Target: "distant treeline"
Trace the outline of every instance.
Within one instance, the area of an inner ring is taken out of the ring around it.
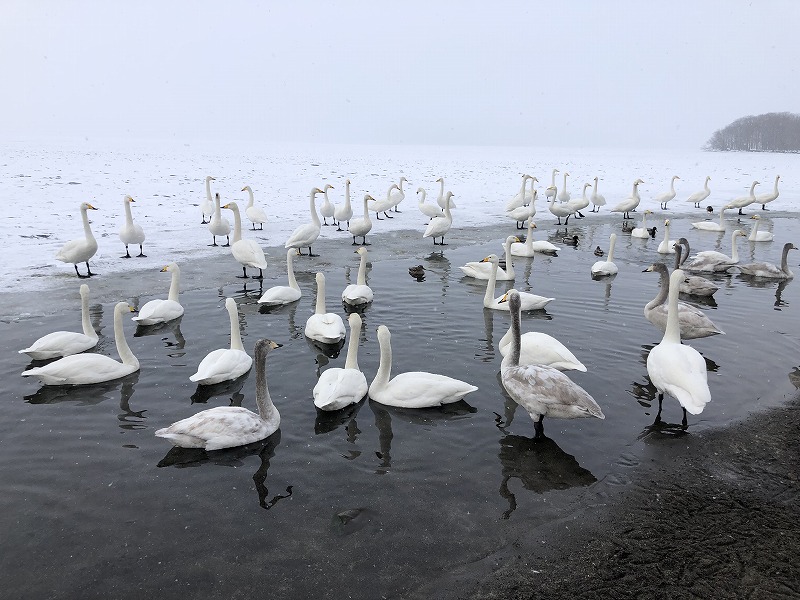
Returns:
[[[702,149],[709,151],[800,152],[800,115],[787,112],[780,113],[768,113],[756,116],[748,116],[738,119],[722,129],[716,131]]]

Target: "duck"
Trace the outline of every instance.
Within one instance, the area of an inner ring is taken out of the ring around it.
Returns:
[[[623,233],[629,233],[633,231],[634,227],[634,226],[627,221],[623,221],[623,223],[621,229]]]
[[[686,201],[694,203],[694,208],[700,208],[700,203],[710,196],[710,191],[708,183],[711,179],[710,175],[705,177],[704,189],[689,196]]]
[[[325,275],[321,272],[316,272],[317,293],[315,309],[315,313],[307,320],[304,331],[306,336],[311,339],[324,344],[335,344],[342,340],[346,334],[344,323],[341,317],[334,313],[326,313],[325,290]]]
[[[734,265],[739,262],[738,251],[736,244],[737,237],[744,237],[745,233],[741,230],[735,230],[731,237],[732,253],[730,257],[719,252],[715,251],[705,251],[697,253],[691,261],[683,267],[683,270],[707,272],[725,272]]]
[[[344,368],[331,368],[324,371],[315,385],[313,391],[314,404],[318,409],[326,411],[335,411],[359,402],[368,394],[368,384],[365,376],[359,368],[357,358],[360,334],[362,326],[361,316],[356,312],[352,312],[349,316],[350,335]]]
[[[599,212],[600,207],[605,205],[606,201],[603,195],[599,194],[597,190],[598,186],[598,177],[594,177],[594,182],[593,191],[590,197],[593,207],[591,212]]]
[[[422,238],[433,237],[433,245],[437,245],[436,237],[441,237],[441,241],[438,245],[446,245],[444,241],[444,236],[448,233],[452,226],[451,204],[453,193],[448,191],[445,196],[445,207],[442,215],[431,219],[423,234]]]
[[[358,245],[356,238],[362,236],[361,246],[366,246],[371,244],[366,241],[366,235],[372,230],[372,222],[369,215],[369,211],[368,202],[375,200],[370,194],[365,194],[363,201],[363,218],[353,220],[353,222],[348,225],[348,232],[352,235],[353,239],[352,245]]]
[[[496,283],[496,278],[499,262],[498,255],[492,254],[484,258],[482,262],[488,262],[491,266],[491,273],[488,280],[483,302],[483,307],[491,309],[508,311],[508,307],[507,296],[510,291],[501,297],[494,298]],[[535,294],[518,292],[521,298],[522,310],[530,311],[544,309],[554,298],[543,297]]]
[[[527,204],[526,192],[527,182],[531,178],[528,174],[523,174],[520,190],[516,193],[514,197],[506,203],[505,209],[507,213],[523,206]]]
[[[631,237],[640,238],[644,239],[650,237],[650,233],[647,227],[646,221],[647,215],[652,214],[651,210],[648,209],[643,212],[642,217],[642,222],[641,227],[634,228],[631,232]]]
[[[210,451],[247,445],[264,439],[273,434],[280,427],[280,415],[270,396],[267,384],[266,369],[266,359],[269,352],[282,345],[268,339],[259,339],[255,345],[254,350],[256,365],[256,380],[255,391],[258,414],[239,406],[222,406],[203,410],[192,416],[176,422],[168,427],[157,430],[154,435],[166,439],[175,446],[186,448],[200,448]]]
[[[680,179],[680,176],[674,175],[671,180],[670,186],[669,190],[658,195],[653,200],[660,202],[660,208],[666,210],[668,202],[675,198],[676,192],[674,187],[675,181]]]
[[[556,204],[556,196],[552,195],[550,198],[548,209],[558,220],[558,225],[561,225],[560,218],[565,217],[566,219],[564,225],[568,225],[568,218],[572,215],[572,211],[568,205],[564,204]],[[555,186],[551,186],[555,192],[556,190]],[[549,187],[547,191],[551,191]]]
[[[417,278],[425,276],[425,270],[423,265],[418,265],[409,268],[408,271],[411,276]]]
[[[171,282],[167,299],[153,299],[144,304],[139,310],[138,314],[131,319],[139,325],[147,326],[165,323],[181,317],[184,313],[184,308],[179,301],[179,288],[180,270],[177,263],[173,262],[161,268],[160,272],[167,272],[171,273]]]
[[[210,221],[206,221],[206,216],[211,217],[214,211],[214,205],[213,198],[211,193],[210,184],[216,178],[209,176],[205,177],[206,200],[200,204],[202,219],[200,224],[206,224]]]
[[[566,236],[562,238],[562,243],[566,245],[573,246],[578,246],[579,244],[579,236],[575,235],[571,236]]]
[[[723,220],[724,218],[724,211],[728,208],[725,206],[720,209],[720,214],[719,223],[712,221],[704,221],[691,223],[692,228],[704,231],[721,232],[725,231],[726,227]]]
[[[302,295],[301,290],[296,280],[293,268],[293,260],[296,253],[292,248],[287,251],[287,266],[288,286],[274,286],[265,291],[258,301],[259,304],[264,304],[267,306],[279,306],[293,303],[300,299]]]
[[[537,226],[535,222],[529,219],[527,230],[527,236],[525,242],[515,242],[511,244],[510,251],[512,256],[525,257],[533,257],[536,253],[547,254],[555,257],[560,248],[545,240],[534,240],[532,232]]]
[[[214,200],[214,211],[209,222],[208,228],[212,235],[213,241],[212,246],[218,246],[216,239],[217,236],[226,236],[227,241],[222,247],[226,247],[230,246],[230,240],[229,236],[231,229],[229,222],[221,216],[220,193],[215,193]]]
[[[659,410],[656,419],[657,423],[660,419],[664,394],[668,393],[677,399],[683,410],[683,428],[687,427],[687,411],[694,415],[700,414],[711,398],[707,380],[706,362],[698,351],[690,346],[681,343],[678,301],[679,287],[685,274],[678,268],[671,275],[669,281],[668,316],[664,335],[661,341],[649,352],[646,363],[649,379],[658,391]]]
[[[87,278],[92,276],[88,260],[97,252],[98,244],[91,230],[87,210],[99,210],[90,203],[82,202],[79,207],[83,224],[84,232],[85,237],[72,240],[65,243],[54,257],[59,261],[73,264],[75,268],[76,274],[79,278]],[[87,269],[87,275],[81,275],[78,269],[77,264],[85,261]]]
[[[322,193],[321,189],[314,187],[309,194],[309,210],[311,218],[311,223],[307,223],[299,226],[294,230],[285,243],[284,248],[295,248],[298,255],[302,255],[301,248],[308,247],[309,251],[308,256],[315,256],[312,252],[312,245],[320,235],[321,231],[321,223],[316,211],[315,198],[317,194]]]
[[[416,192],[418,197],[418,210],[424,215],[432,219],[443,215],[442,211],[439,207],[432,204],[425,204],[426,196],[425,188],[419,187]]]
[[[687,274],[680,285],[680,293],[690,295],[706,297],[712,296],[720,287],[715,284],[706,278]],[[674,268],[679,269],[690,253],[689,241],[682,237],[674,245],[676,255]],[[681,249],[685,248],[685,252]]]
[[[645,182],[639,178],[634,181],[631,195],[616,206],[610,210],[613,212],[623,212],[623,219],[630,219],[629,213],[635,210],[639,204],[641,199],[638,190],[638,185],[639,185]]]
[[[544,417],[571,419],[593,417],[601,419],[605,417],[599,405],[582,387],[572,381],[562,372],[552,367],[534,364],[520,365],[521,350],[520,299],[518,294],[514,293],[509,296],[512,335],[510,352],[504,356],[501,365],[501,383],[511,398],[526,410],[534,422],[535,437],[539,438],[544,435],[543,422]]]
[[[211,385],[225,381],[234,380],[248,372],[252,365],[252,359],[246,352],[243,346],[239,326],[239,318],[237,305],[235,299],[228,297],[224,303],[229,316],[230,326],[230,348],[223,348],[214,350],[206,355],[199,364],[196,372],[189,377],[190,381],[203,385]]]
[[[756,203],[762,203],[762,210],[770,210],[766,206],[766,204],[771,202],[778,198],[779,194],[778,183],[782,176],[777,175],[775,179],[773,191],[762,194],[756,196]]]
[[[390,193],[390,197],[392,201],[393,205],[394,212],[399,212],[398,205],[403,201],[405,197],[405,193],[403,189],[403,183],[408,181],[403,175],[399,180],[396,190],[392,190]]]
[[[671,254],[675,252],[675,240],[669,239],[670,231],[670,220],[666,219],[664,222],[664,238],[657,248],[657,252],[661,254]]]
[[[373,291],[366,283],[366,268],[368,251],[364,246],[357,248],[356,253],[360,255],[360,261],[357,278],[357,283],[348,285],[342,293],[342,301],[346,304],[352,306],[359,306],[373,302]]]
[[[241,217],[237,202],[229,202],[222,207],[232,211],[234,215],[234,224],[233,241],[231,247],[231,251],[234,258],[242,265],[243,273],[242,278],[248,278],[246,270],[247,267],[255,268],[259,269],[259,276],[252,276],[257,279],[263,279],[263,271],[267,266],[267,261],[263,250],[255,240],[242,238]]]
[[[571,174],[568,172],[563,172],[563,184],[561,190],[557,195],[558,201],[563,204],[569,202],[571,198],[571,194],[567,189],[567,177]]]
[[[788,254],[789,250],[798,248],[793,243],[787,242],[783,246],[781,263],[780,267],[773,264],[765,262],[755,263],[751,263],[735,266],[741,274],[759,278],[780,279],[786,280],[792,279],[794,275],[788,266]]]
[[[353,215],[353,211],[351,203],[350,188],[351,183],[349,179],[345,179],[345,198],[344,203],[336,207],[334,213],[334,222],[337,226],[337,231],[343,231],[341,227],[341,222],[346,221],[348,228]]]
[[[519,365],[533,364],[551,367],[560,371],[574,370],[582,372],[588,371],[585,365],[578,360],[571,351],[555,338],[542,332],[527,332],[521,335],[520,341],[521,347],[520,352]],[[506,333],[501,339],[498,346],[501,356],[506,357],[512,349],[513,332],[510,326]]]
[[[739,197],[726,204],[724,208],[738,208],[738,215],[744,215],[741,209],[757,201],[754,191],[755,187],[761,183],[758,181],[753,181],[751,185],[749,195]]]
[[[258,223],[259,226],[258,230],[263,230],[263,225],[267,220],[267,216],[263,209],[254,205],[254,195],[253,191],[249,185],[243,187],[241,191],[247,191],[249,197],[247,206],[245,210],[246,217],[251,221],[253,231]]]
[[[702,311],[684,302],[678,302],[677,306],[680,329],[681,339],[692,339],[724,334]],[[661,263],[655,263],[646,268],[643,272],[657,272],[660,277],[660,283],[659,294],[644,307],[644,316],[654,325],[663,331],[667,328],[668,306],[667,302],[670,279],[667,267]],[[676,285],[680,287],[680,282]]]
[[[458,268],[463,272],[465,276],[477,279],[488,280],[492,274],[493,265],[488,261],[481,260],[469,262]],[[510,251],[510,247],[513,242],[520,242],[516,236],[508,236],[504,244],[505,252],[506,269],[497,268],[496,280],[508,281],[515,279],[515,275]]]
[[[774,240],[774,235],[772,232],[764,231],[759,231],[760,217],[757,215],[753,215],[749,218],[755,221],[753,227],[749,236],[748,235],[748,240],[752,242],[770,242]]]
[[[380,201],[374,200],[370,206],[370,210],[376,212],[376,219],[381,220],[380,214],[382,211],[386,218],[394,218],[387,213],[395,205],[392,196],[393,191],[399,188],[397,184],[391,184],[387,192],[386,198]]]
[[[326,183],[322,190],[323,196],[323,203],[320,208],[319,213],[323,218],[322,226],[327,226],[332,225],[327,223],[327,218],[332,218],[335,225],[335,205],[330,202],[328,195],[328,189],[334,189],[334,186]]]
[[[21,354],[25,354],[34,360],[46,360],[68,356],[86,351],[96,346],[98,342],[98,336],[91,323],[89,309],[89,299],[90,291],[88,285],[82,284],[79,289],[81,300],[81,311],[82,333],[67,331],[55,331],[39,338],[28,347],[17,352]]]
[[[120,239],[125,246],[126,251],[126,255],[120,258],[131,258],[128,248],[129,244],[140,245],[140,253],[136,257],[147,257],[143,253],[143,243],[145,239],[145,234],[142,227],[133,221],[130,204],[136,201],[131,196],[126,195],[123,202],[126,222],[120,230],[119,235]]]
[[[615,233],[611,233],[607,260],[596,261],[591,268],[591,275],[594,277],[598,277],[614,275],[618,273],[618,266],[613,262],[615,245],[617,237]]]
[[[460,401],[468,394],[478,390],[476,386],[460,380],[443,375],[419,371],[401,373],[391,379],[392,355],[390,330],[383,324],[376,329],[380,348],[380,358],[378,370],[368,389],[369,397],[376,402],[389,406],[405,408],[426,408],[435,407]]]
[[[587,189],[592,185],[589,183],[584,183],[581,197],[574,200],[569,201],[569,206],[575,216],[576,219],[585,217],[579,210],[586,208],[590,204],[590,200],[587,194]]]
[[[599,244],[594,251],[594,255],[600,257],[604,256],[604,251],[600,248]]]
[[[435,181],[440,184],[440,188],[439,193],[437,199],[437,203],[443,211],[446,206],[446,195],[444,189],[444,177],[440,177]],[[452,195],[449,206],[451,210],[457,208],[456,203],[452,199]]]
[[[122,318],[123,313],[132,311],[131,307],[125,302],[120,302],[115,305],[114,314],[114,331],[116,346],[121,362],[115,360],[107,356],[94,353],[85,353],[69,355],[40,367],[36,367],[25,371],[21,375],[25,377],[37,377],[43,385],[88,385],[111,381],[127,376],[139,370],[139,362],[125,340]]]

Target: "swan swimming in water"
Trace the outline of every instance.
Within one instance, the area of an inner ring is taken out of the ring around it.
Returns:
[[[752,242],[770,242],[774,240],[774,235],[772,232],[764,231],[759,231],[759,227],[760,217],[757,215],[753,215],[749,218],[755,221],[753,227],[749,236],[748,235],[748,240]]]
[[[472,277],[477,279],[488,280],[490,277],[494,266],[488,261],[480,260],[482,261],[471,261],[459,267],[465,276]],[[513,242],[520,242],[516,236],[508,236],[504,244],[506,265],[506,270],[498,268],[497,271],[496,279],[504,281],[513,280],[515,276],[510,250],[510,247]]]
[[[643,212],[642,217],[642,223],[641,227],[634,228],[631,232],[631,237],[640,238],[646,238],[650,237],[650,233],[646,223],[646,216],[653,213],[648,209]]]
[[[693,295],[707,297],[712,296],[720,287],[702,276],[685,275],[685,279],[680,283],[680,293],[689,295]],[[679,269],[690,253],[690,248],[688,240],[681,238],[674,245],[676,254],[674,269]],[[681,249],[685,248],[685,252]]]
[[[342,293],[342,301],[351,306],[358,306],[373,302],[373,292],[370,287],[366,284],[366,270],[367,256],[368,252],[366,248],[362,246],[355,251],[360,255],[360,262],[357,277],[357,283],[348,285]]]
[[[758,263],[750,263],[736,266],[741,274],[759,278],[782,279],[792,279],[794,275],[788,266],[788,252],[792,249],[798,249],[791,243],[785,243],[782,252],[781,266],[779,267],[771,263],[762,262]]]
[[[324,371],[313,389],[314,404],[317,408],[327,411],[334,411],[359,402],[368,394],[368,386],[366,378],[360,369],[357,360],[359,340],[362,326],[362,319],[356,311],[349,315],[350,337],[348,344],[347,356],[344,368],[331,368]]]
[[[511,255],[521,257],[532,257],[537,253],[546,254],[556,256],[560,248],[545,240],[534,240],[532,233],[536,227],[536,223],[529,219],[528,224],[527,236],[525,242],[513,242],[510,247],[510,251]]]
[[[319,188],[313,187],[309,195],[309,209],[312,222],[298,226],[286,241],[284,246],[286,249],[295,248],[298,255],[302,255],[301,248],[308,247],[309,251],[309,256],[315,256],[312,252],[312,245],[320,235],[321,229],[321,223],[317,214],[315,204],[315,195],[323,192]]]
[[[243,271],[241,278],[248,278],[246,267],[259,268],[259,276],[252,276],[257,279],[263,279],[263,271],[267,266],[267,261],[263,251],[259,244],[255,240],[242,238],[241,227],[241,216],[237,203],[231,202],[226,204],[223,208],[231,210],[234,215],[234,226],[233,241],[231,247],[231,251],[234,258],[242,265]]]
[[[700,203],[704,200],[710,195],[710,190],[708,184],[712,177],[708,176],[705,178],[704,189],[689,196],[686,202],[693,202],[695,208],[700,208]]]
[[[229,222],[221,215],[220,198],[220,194],[216,193],[214,197],[214,211],[209,223],[208,229],[212,233],[213,241],[212,246],[217,246],[216,239],[217,236],[226,236],[227,242],[222,246],[230,246],[230,240],[229,236],[231,229]]]
[[[246,352],[242,344],[238,316],[238,309],[234,298],[227,298],[224,304],[229,315],[230,325],[230,348],[217,349],[207,354],[202,360],[197,368],[197,372],[190,376],[190,381],[203,385],[210,385],[236,379],[249,371],[252,365],[252,359]]]
[[[617,236],[613,232],[610,237],[610,244],[607,259],[605,260],[596,261],[591,268],[591,275],[594,277],[598,277],[614,275],[618,273],[618,267],[613,261],[614,256],[613,255]]]
[[[560,371],[571,370],[586,372],[586,367],[557,339],[547,334],[539,332],[525,332],[520,339],[521,347],[520,352],[519,365],[533,364],[552,367]],[[503,357],[507,356],[512,348],[513,331],[510,326],[506,333],[499,342],[499,351]]]
[[[738,250],[736,244],[737,237],[744,237],[745,233],[741,230],[735,230],[731,237],[732,253],[730,257],[719,252],[715,251],[705,251],[697,253],[689,263],[684,266],[684,270],[699,272],[725,272],[734,265],[739,262]]]
[[[494,298],[497,271],[498,269],[499,259],[496,255],[492,254],[483,259],[481,262],[488,262],[491,266],[491,273],[488,280],[483,302],[485,308],[508,311],[507,295],[516,290],[511,290],[501,297]],[[554,298],[545,297],[534,294],[522,292],[518,292],[521,297],[521,301],[522,309],[527,311],[544,309]]]
[[[243,187],[241,191],[247,191],[249,196],[248,203],[245,212],[247,218],[251,221],[253,230],[257,229],[255,224],[259,224],[259,230],[263,230],[263,225],[267,220],[266,214],[262,208],[254,205],[254,195],[250,185]]]
[[[728,208],[725,206],[720,209],[720,214],[719,223],[712,221],[707,221],[695,222],[691,223],[691,226],[696,229],[707,231],[720,232],[725,231],[726,227],[723,220],[724,218],[724,211]]]
[[[274,286],[266,291],[257,302],[269,306],[278,306],[292,303],[300,299],[302,294],[299,286],[295,278],[293,267],[293,259],[296,252],[292,249],[287,250],[287,264],[288,286]]]
[[[140,309],[138,315],[131,318],[139,325],[148,326],[168,322],[178,318],[184,314],[184,309],[179,301],[179,288],[180,270],[177,264],[173,262],[162,268],[160,272],[171,272],[171,283],[168,295],[168,299],[153,299],[144,304]]]
[[[55,257],[57,260],[74,265],[76,273],[79,278],[87,278],[92,276],[88,260],[96,253],[98,246],[97,242],[91,230],[87,210],[99,210],[89,203],[83,202],[79,208],[83,224],[84,232],[85,237],[66,242],[58,252]],[[85,262],[87,269],[87,275],[81,275],[76,265],[81,262]]]
[[[132,216],[130,203],[136,202],[131,196],[126,195],[123,200],[126,222],[120,230],[119,235],[120,239],[125,246],[126,251],[126,255],[120,258],[131,258],[128,249],[128,244],[140,245],[140,254],[136,257],[147,257],[143,253],[143,243],[145,239],[145,235],[142,227],[134,222]]]
[[[665,231],[664,238],[657,248],[657,252],[663,254],[671,254],[675,252],[675,240],[669,239],[670,231],[670,220],[666,219],[664,222],[664,227]]]
[[[326,344],[336,344],[345,337],[346,333],[345,327],[342,319],[338,314],[326,312],[325,293],[326,289],[325,282],[325,275],[321,272],[316,272],[317,293],[315,309],[315,313],[307,320],[304,331],[306,336],[311,339]]]

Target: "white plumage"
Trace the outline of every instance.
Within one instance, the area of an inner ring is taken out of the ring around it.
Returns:
[[[214,210],[211,218],[209,222],[208,228],[212,235],[213,239],[212,246],[217,246],[216,239],[217,236],[225,236],[228,238],[225,246],[230,246],[230,241],[229,236],[231,229],[229,222],[221,215],[220,198],[220,194],[216,193],[214,197]]]
[[[88,261],[96,253],[98,246],[97,242],[91,230],[87,212],[89,210],[99,210],[89,203],[83,202],[79,208],[83,224],[85,238],[80,238],[69,241],[63,245],[54,258],[60,261],[73,264],[77,275],[81,278],[92,276]],[[78,270],[77,264],[81,262],[85,262],[87,267],[87,275],[81,275]]]
[[[137,324],[145,326],[168,322],[177,318],[184,314],[184,309],[179,301],[179,288],[180,270],[177,264],[173,262],[161,269],[161,272],[171,272],[171,283],[167,299],[154,299],[147,302],[141,307],[137,316],[133,317],[133,321],[137,322]]]
[[[204,385],[210,385],[236,379],[249,371],[252,365],[252,359],[246,352],[242,344],[238,316],[238,309],[234,298],[227,298],[225,304],[230,319],[230,348],[217,349],[207,354],[200,363],[195,374],[190,377],[190,381]]]
[[[325,291],[325,275],[321,272],[316,272],[317,293],[315,309],[315,313],[307,320],[305,327],[305,335],[311,339],[326,344],[335,344],[344,338],[346,334],[345,327],[342,319],[338,314],[326,312]]]
[[[613,255],[617,236],[616,233],[612,233],[610,237],[610,241],[608,254],[605,260],[597,261],[592,265],[591,270],[592,276],[597,277],[614,275],[618,273],[618,267],[613,261]]]
[[[329,411],[334,411],[356,403],[363,399],[368,394],[368,386],[366,378],[359,368],[357,358],[359,341],[362,324],[362,319],[358,313],[354,312],[349,315],[350,336],[345,364],[344,368],[331,368],[324,371],[313,389],[314,404],[318,409]]]
[[[275,306],[287,304],[294,302],[300,299],[302,294],[299,286],[296,281],[293,269],[293,259],[296,252],[292,249],[287,250],[287,264],[288,286],[275,286],[266,290],[257,303],[265,304],[269,306]]]
[[[441,237],[442,239],[440,245],[445,245],[444,238],[451,228],[452,224],[452,216],[450,211],[453,193],[448,191],[445,197],[445,205],[442,217],[438,216],[432,219],[427,226],[422,238],[432,237],[434,245],[437,245],[436,238]]]
[[[126,195],[123,201],[125,216],[125,223],[120,230],[119,235],[120,239],[125,246],[126,255],[121,258],[131,258],[128,249],[128,244],[140,245],[140,252],[138,257],[145,257],[142,246],[145,239],[145,234],[142,227],[134,222],[133,219],[130,204],[136,201],[130,196]]]
[[[357,278],[357,283],[348,285],[342,293],[342,301],[351,306],[359,306],[373,301],[373,291],[366,283],[366,276],[367,250],[364,246],[357,249],[356,253],[360,255],[360,261]]]
[[[309,209],[312,222],[297,227],[290,236],[285,243],[285,248],[296,248],[298,254],[302,254],[300,249],[304,247],[309,247],[309,256],[313,256],[311,246],[319,236],[321,231],[321,223],[317,214],[315,204],[315,195],[323,192],[317,187],[311,189],[309,196]]]
[[[267,261],[262,248],[255,240],[242,238],[241,217],[237,203],[231,202],[226,204],[223,208],[231,210],[234,215],[234,226],[233,241],[231,247],[231,251],[234,258],[242,265],[243,271],[243,278],[248,278],[246,267],[259,268],[259,275],[254,277],[259,278],[263,278],[263,271],[267,266]]]
[[[255,229],[255,225],[259,224],[259,230],[263,230],[263,225],[267,220],[267,215],[263,209],[254,205],[254,193],[249,185],[242,188],[242,191],[247,191],[249,196],[248,203],[245,212],[247,219],[251,221],[253,229]]]
[[[489,261],[482,260],[480,261],[471,261],[459,267],[465,276],[472,277],[477,279],[488,280],[492,274],[493,266]],[[504,281],[513,280],[515,277],[510,249],[511,244],[520,240],[515,236],[508,236],[504,244],[506,265],[506,269],[497,268],[496,279]]]

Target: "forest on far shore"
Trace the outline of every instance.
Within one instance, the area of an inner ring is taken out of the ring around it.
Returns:
[[[702,149],[708,151],[790,152],[800,152],[800,115],[786,112],[741,117],[722,129],[715,131]]]

